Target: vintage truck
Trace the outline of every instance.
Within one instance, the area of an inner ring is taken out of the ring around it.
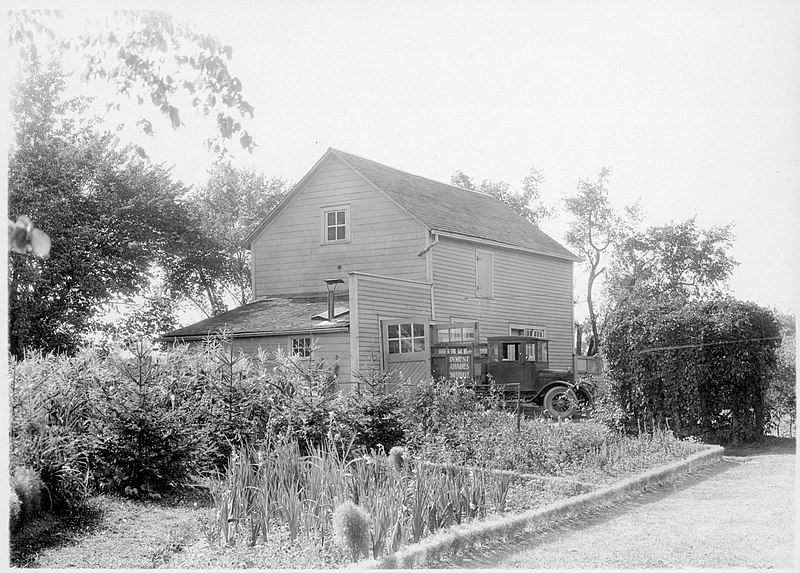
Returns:
[[[519,336],[488,337],[488,352],[482,384],[488,384],[493,381],[513,390],[518,385],[520,397],[526,402],[532,402],[541,406],[550,417],[561,419],[573,416],[580,405],[592,405],[594,387],[588,382],[577,383],[573,370],[560,371],[549,369],[549,341],[542,338]]]
[[[433,347],[432,376],[466,381],[478,390],[486,390],[494,385],[496,389],[506,394],[509,401],[518,398],[525,404],[540,408],[551,417],[561,419],[573,416],[579,406],[593,403],[595,389],[592,383],[586,381],[590,376],[577,381],[575,371],[581,371],[577,362],[573,370],[560,371],[549,369],[549,340],[542,338],[517,335],[488,337],[485,343],[479,343],[477,324],[438,326]],[[586,370],[586,365],[580,365]]]

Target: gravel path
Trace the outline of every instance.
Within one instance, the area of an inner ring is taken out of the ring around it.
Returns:
[[[573,521],[540,533],[533,539],[517,539],[493,548],[477,549],[439,565],[462,568],[716,568],[791,568],[796,564],[794,528],[795,452],[768,452],[745,456],[725,456],[721,462],[703,469],[673,485],[645,493],[614,508],[596,512],[578,522]]]

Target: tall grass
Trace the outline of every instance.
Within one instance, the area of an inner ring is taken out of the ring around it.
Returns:
[[[415,542],[442,528],[485,517],[489,513],[503,510],[502,501],[508,488],[508,478],[477,470],[462,470],[453,467],[437,468],[420,460],[407,461],[398,467],[397,461],[379,452],[348,458],[331,439],[303,454],[296,440],[272,441],[264,448],[242,447],[232,455],[226,473],[209,481],[215,504],[215,527],[209,533],[210,538],[225,543],[268,541],[272,530],[288,531],[291,540],[301,539],[321,548],[334,537],[333,516],[339,506],[350,501],[367,512],[370,522],[370,552],[376,558],[396,552],[404,543]]]

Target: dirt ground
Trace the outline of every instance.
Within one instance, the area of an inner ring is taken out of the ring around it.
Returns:
[[[797,564],[797,541],[795,537],[795,440],[780,440],[758,450],[727,451],[721,462],[705,468],[673,485],[647,492],[614,508],[600,511],[540,533],[533,538],[520,538],[494,547],[472,550],[468,554],[448,559],[443,567],[472,568],[576,569],[597,568],[795,568]]]

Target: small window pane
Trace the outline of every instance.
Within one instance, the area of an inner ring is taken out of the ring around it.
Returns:
[[[437,335],[439,343],[440,342],[448,342],[450,341],[449,334],[449,329],[443,329],[438,331]]]
[[[336,238],[340,240],[342,240],[346,238],[346,231],[345,227],[341,226],[336,228]]]
[[[424,352],[425,350],[425,344],[424,339],[414,338],[413,341],[413,351],[416,352]]]
[[[345,211],[339,211],[337,212],[336,213],[336,223],[339,225],[344,225],[345,223]]]
[[[411,324],[401,324],[400,327],[400,331],[401,337],[410,337],[411,335]]]
[[[389,338],[393,338],[397,339],[398,337],[398,325],[394,324],[390,325],[388,325],[388,334]]]
[[[327,226],[331,226],[335,225],[336,221],[336,213],[334,212],[329,212],[325,215],[327,215]]]
[[[463,337],[465,341],[468,340],[474,340],[475,336],[474,329],[475,328],[469,327],[463,329]]]
[[[399,341],[397,340],[389,340],[388,347],[389,345],[389,353],[392,354],[397,354],[400,352],[400,348]]]
[[[415,323],[414,325],[413,323],[413,333],[414,337],[424,337],[424,325]]]
[[[337,232],[335,227],[329,227],[327,231],[327,239],[330,241],[336,240],[336,234]]]
[[[451,334],[451,340],[455,342],[459,342],[463,340],[462,334],[462,330],[459,328],[453,328],[450,330]]]
[[[408,353],[412,351],[412,348],[411,339],[405,338],[401,338],[400,343],[401,341],[401,353]]]

